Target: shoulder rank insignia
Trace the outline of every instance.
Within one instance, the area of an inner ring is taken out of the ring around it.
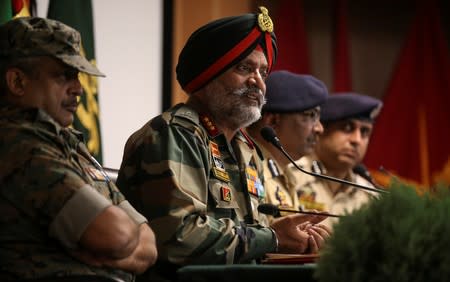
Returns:
[[[209,145],[213,161],[213,168],[212,168],[214,176],[219,179],[223,181],[228,182],[230,181],[230,178],[225,168],[224,163],[221,157],[221,154],[219,150],[218,146],[215,142],[211,141],[210,141]]]
[[[213,121],[209,116],[201,114],[199,118],[200,118],[200,121],[207,131],[210,136],[213,137],[217,136],[220,132],[219,130]]]

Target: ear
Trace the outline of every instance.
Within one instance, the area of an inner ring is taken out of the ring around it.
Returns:
[[[23,96],[25,93],[25,87],[27,79],[27,77],[25,73],[19,69],[17,68],[11,68],[6,71],[5,77],[6,79],[6,84],[9,90],[13,95],[18,96]]]

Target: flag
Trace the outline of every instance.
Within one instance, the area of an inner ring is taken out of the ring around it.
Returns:
[[[73,127],[83,133],[86,140],[87,147],[92,155],[102,164],[102,155],[101,140],[99,118],[98,91],[97,78],[84,73],[80,73],[79,78],[84,90],[84,94],[80,98],[80,102],[74,120]],[[91,63],[95,64],[93,24],[92,4],[90,0],[50,0],[48,11],[48,18],[58,20],[76,29],[80,32],[82,40],[82,53]]]
[[[277,38],[278,55],[274,70],[288,70],[295,73],[309,73],[310,69],[308,56],[307,39],[304,22],[303,9],[303,2],[299,0],[280,0],[282,1],[277,1],[279,9],[274,16],[274,27]]]
[[[333,88],[334,92],[348,92],[352,90],[351,69],[351,61],[349,56],[350,52],[348,31],[347,18],[347,0],[337,0],[334,7],[335,17],[335,21],[333,37],[334,42],[333,55]]]
[[[448,46],[439,19],[439,14],[436,1],[425,1],[417,1],[417,13],[405,43],[391,81],[384,98],[384,106],[375,126],[373,134],[366,158],[366,165],[374,171],[382,165],[389,173],[408,181],[412,181],[420,187],[425,188],[438,182],[450,179],[450,148],[447,143],[450,139],[450,113],[448,109],[450,105],[450,60]],[[374,176],[381,175],[379,172],[373,171]]]
[[[33,3],[33,1],[27,0],[0,0],[0,24],[2,24],[6,22],[15,17],[31,16],[30,10],[30,8]]]
[[[0,24],[2,24],[6,22],[12,18],[12,11],[11,0],[0,0]]]

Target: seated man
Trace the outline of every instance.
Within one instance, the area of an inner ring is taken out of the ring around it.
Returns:
[[[324,132],[320,137],[313,154],[302,158],[298,162],[304,169],[353,182],[370,187],[374,186],[358,174],[353,173],[353,168],[362,161],[366,153],[375,119],[381,108],[382,102],[374,97],[351,93],[329,95],[326,102],[322,107],[321,120],[324,127]],[[359,207],[370,199],[373,193],[350,186],[298,172],[296,173],[297,181],[297,191],[300,206],[305,209],[312,209],[326,211],[332,214],[342,215],[347,211],[351,211]],[[329,227],[338,219],[328,218],[323,223]]]
[[[261,129],[268,126],[275,130],[280,141],[287,152],[293,159],[298,160],[303,156],[312,152],[319,136],[324,130],[320,122],[320,105],[324,103],[328,95],[327,89],[323,82],[309,75],[300,75],[285,71],[276,71],[269,76],[266,82],[266,97],[267,103],[263,106],[262,118],[247,128],[248,132],[258,144],[264,157],[264,174],[266,193],[268,203],[287,208],[299,209],[295,180],[293,173],[298,170],[292,165],[289,160],[278,148],[264,140],[260,133]]]
[[[77,31],[57,21],[39,18],[17,18],[0,26],[0,167],[0,281],[134,281],[134,273],[141,273],[156,261],[157,254],[154,234],[147,224],[147,220],[130,205],[88,151],[80,133],[68,127],[73,121],[79,97],[84,93],[78,77],[80,72],[98,76],[104,76],[95,66],[90,64],[80,53],[80,36]]]
[[[276,41],[271,20],[266,9],[261,7],[261,13],[224,18],[206,24],[192,34],[180,54],[176,70],[179,83],[189,96],[187,103],[177,105],[151,120],[129,138],[126,145],[117,183],[121,190],[151,221],[157,237],[159,256],[156,266],[151,268],[143,280],[175,279],[176,269],[183,265],[196,264],[221,264],[250,263],[270,252],[303,253],[307,251],[318,251],[326,235],[297,226],[307,222],[318,223],[326,217],[298,215],[287,216],[273,222],[269,228],[266,216],[258,213],[257,206],[265,201],[265,195],[261,160],[256,146],[241,129],[260,118],[266,88],[264,82],[271,69],[277,53]]]

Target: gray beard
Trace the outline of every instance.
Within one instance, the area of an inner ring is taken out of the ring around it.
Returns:
[[[207,104],[214,119],[221,123],[226,124],[229,128],[234,130],[248,126],[261,118],[261,107],[265,104],[265,100],[258,106],[251,106],[247,105],[242,102],[243,97],[247,88],[239,89],[232,92],[227,92],[228,96],[222,91],[213,91],[216,89],[211,89],[211,90]]]

